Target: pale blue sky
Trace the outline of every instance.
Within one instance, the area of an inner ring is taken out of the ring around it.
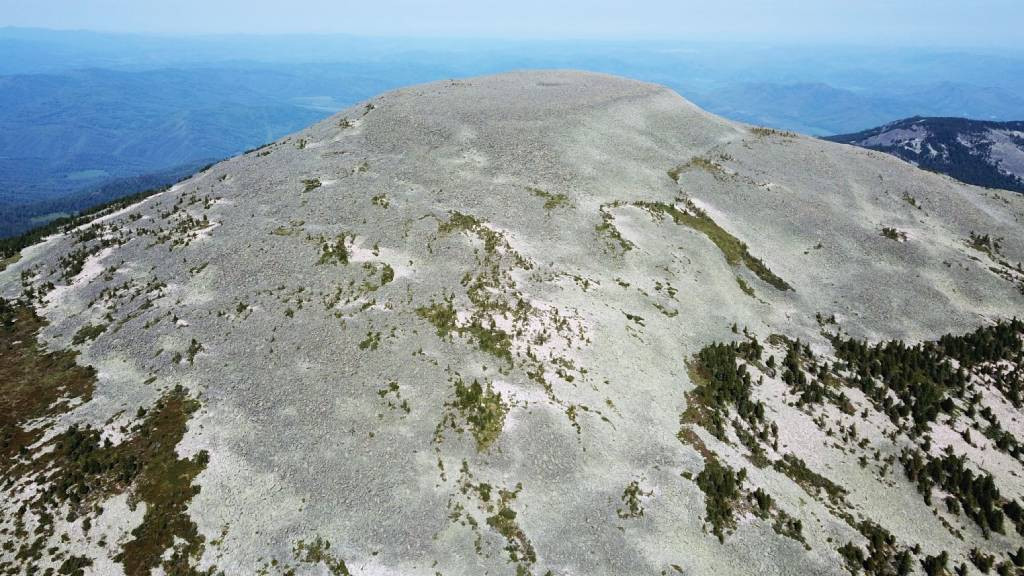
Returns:
[[[0,0],[0,25],[166,34],[303,33],[346,33],[359,35],[528,38],[677,39],[697,40],[908,44],[930,46],[1006,46],[1024,49],[1021,30],[1024,19],[1024,0],[507,0],[500,2],[453,0],[334,0]]]

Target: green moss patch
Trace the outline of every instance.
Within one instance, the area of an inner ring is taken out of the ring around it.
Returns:
[[[712,175],[716,178],[725,178],[727,174],[720,164],[710,159],[698,156],[693,158],[687,162],[669,170],[668,174],[671,179],[678,183],[682,174],[689,171],[698,170],[704,171]]]
[[[315,565],[322,564],[331,576],[350,576],[350,572],[344,560],[334,555],[330,550],[330,542],[318,536],[312,542],[298,541],[293,549],[293,555],[302,563]]]
[[[634,245],[632,242],[623,237],[614,222],[614,217],[607,209],[616,207],[622,205],[618,203],[601,206],[601,213],[602,221],[594,227],[599,236],[605,237],[612,247],[618,247],[619,250],[624,253],[633,249]]]
[[[329,240],[321,240],[321,247],[320,245],[321,255],[318,264],[340,264],[347,265],[349,262],[350,254],[346,244],[351,235],[343,233],[337,236],[333,242]]]
[[[449,296],[441,302],[432,302],[427,306],[417,308],[416,313],[421,317],[425,319],[435,327],[438,336],[442,338],[448,338],[452,332],[456,331],[457,327],[457,313],[453,305],[453,296]]]
[[[791,286],[771,271],[763,261],[750,254],[747,245],[721,227],[702,210],[687,199],[684,210],[670,204],[657,202],[636,202],[635,205],[655,215],[671,217],[676,224],[687,226],[703,234],[717,246],[730,265],[744,265],[759,278],[781,291],[794,290]]]
[[[823,491],[830,502],[836,506],[848,506],[845,501],[847,491],[842,487],[821,475],[809,469],[804,461],[792,454],[785,454],[783,458],[774,462],[773,467],[778,471],[784,474],[813,496],[819,497]]]
[[[570,206],[568,196],[562,193],[556,193],[554,194],[538,188],[530,187],[526,189],[536,197],[544,199],[543,209],[550,211],[562,207]]]
[[[626,486],[621,497],[624,507],[617,510],[617,514],[621,519],[635,518],[639,518],[643,516],[645,510],[641,499],[652,496],[653,492],[641,490],[638,480],[633,480]]]
[[[503,427],[508,408],[507,404],[503,402],[501,394],[494,391],[489,383],[485,388],[476,379],[468,386],[460,379],[455,382],[455,400],[452,405],[459,411],[470,426],[479,450],[484,451],[497,439]]]
[[[505,548],[509,555],[511,561],[521,563],[518,572],[523,574],[527,567],[522,564],[531,565],[536,562],[536,554],[531,542],[516,521],[517,513],[510,507],[522,489],[522,485],[518,484],[513,491],[503,489],[499,491],[499,496],[496,513],[487,518],[487,524],[494,529],[506,539],[507,544]]]

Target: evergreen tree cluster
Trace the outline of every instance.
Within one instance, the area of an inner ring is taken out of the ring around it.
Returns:
[[[965,465],[965,457],[955,455],[949,447],[941,458],[923,454],[918,450],[905,451],[901,459],[908,478],[917,485],[926,502],[930,504],[932,488],[937,487],[948,494],[947,507],[956,514],[961,511],[978,525],[987,536],[990,532],[1004,533],[1004,517],[1009,516],[1017,525],[1017,530],[1024,535],[1024,523],[1020,522],[1022,509],[1016,501],[1006,501],[1000,493],[991,474],[974,472]]]
[[[863,341],[835,336],[832,341],[837,357],[846,363],[853,376],[852,381],[896,423],[910,416],[916,431],[920,432],[941,413],[951,413],[956,406],[953,399],[964,399],[971,372],[986,375],[997,389],[1016,406],[1021,406],[1022,367],[1024,360],[1024,342],[1020,339],[1024,331],[1024,322],[1014,319],[986,326],[964,335],[945,335],[936,342],[926,342],[910,346],[901,341],[889,341],[871,345]],[[1009,452],[1013,443],[996,433],[993,439]],[[997,364],[1006,360],[1009,365]],[[969,409],[973,413],[973,400]],[[895,400],[889,393],[895,393]]]
[[[706,459],[705,467],[695,479],[698,486],[705,494],[706,520],[711,524],[713,533],[718,537],[720,542],[724,542],[725,531],[735,525],[733,514],[734,506],[740,495],[740,488],[746,476],[746,470],[741,470],[737,473],[727,465],[722,464],[715,458]]]
[[[931,343],[909,346],[901,341],[883,342],[872,346],[862,341],[837,337],[833,341],[837,357],[846,363],[853,374],[854,384],[897,424],[904,418],[911,417],[915,431],[922,431],[942,412],[951,412],[955,407],[950,394],[959,398],[965,394],[969,376],[965,370],[954,368],[940,348]]]
[[[754,427],[765,422],[765,405],[751,398],[752,381],[746,365],[737,361],[741,356],[752,357],[756,351],[759,358],[760,345],[753,349],[750,343],[737,344],[715,343],[706,347],[699,352],[696,359],[696,368],[701,380],[694,392],[696,398],[708,411],[707,427],[716,437],[724,438],[725,420],[729,407],[734,407],[741,419]]]
[[[880,526],[868,520],[864,520],[857,525],[857,529],[868,540],[866,550],[850,542],[839,548],[838,551],[845,561],[850,572],[856,574],[863,570],[868,576],[906,576],[912,572],[913,564],[910,551],[897,545],[896,537]]]
[[[845,393],[839,391],[833,386],[834,380],[831,369],[827,362],[819,364],[812,350],[798,339],[787,343],[787,351],[782,364],[783,370],[782,379],[798,397],[797,404],[801,406],[812,404],[819,404],[827,399],[849,414],[853,413],[853,407]]]
[[[1024,322],[1015,318],[1008,321],[1003,321],[991,326],[980,327],[973,332],[960,336],[946,335],[940,338],[938,346],[945,354],[957,360],[965,367],[972,367],[980,363],[1015,359],[1020,357],[1024,344],[1020,337],[1024,330]]]

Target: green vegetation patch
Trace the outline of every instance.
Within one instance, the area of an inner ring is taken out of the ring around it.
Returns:
[[[460,377],[454,381],[455,399],[448,405],[457,411],[469,427],[477,443],[478,451],[485,451],[500,435],[509,406],[504,402],[500,393],[494,391],[489,382],[485,388],[476,379],[468,387]]]
[[[322,186],[322,182],[317,178],[313,178],[311,179],[306,179],[302,180],[303,192],[309,192],[318,188]]]
[[[857,574],[861,571],[870,576],[908,575],[912,573],[913,561],[909,550],[898,545],[895,537],[881,526],[866,520],[859,523],[856,527],[867,540],[867,546],[866,550],[850,542],[837,549],[851,574]]]
[[[741,470],[737,473],[727,465],[721,463],[715,458],[706,459],[704,468],[694,481],[705,495],[706,514],[705,519],[712,527],[712,533],[717,536],[720,542],[724,542],[726,531],[734,529],[736,524],[734,514],[737,502],[740,497],[740,488],[746,476],[746,470]]]
[[[736,280],[738,285],[742,292],[751,297],[756,297],[755,293],[752,287],[740,276],[736,276]]]
[[[846,490],[823,476],[809,469],[803,460],[792,454],[785,454],[781,459],[774,462],[773,466],[775,470],[785,475],[799,485],[809,494],[816,497],[823,491],[834,506],[846,506],[845,498],[847,494]]]
[[[468,333],[481,351],[488,353],[509,363],[512,363],[512,337],[506,332],[496,327],[493,318],[486,324],[484,320],[475,317],[471,323],[458,329],[460,333]]]
[[[344,233],[337,235],[333,242],[325,239],[321,239],[321,255],[318,264],[338,264],[347,265],[349,262],[350,254],[346,244],[351,235]]]
[[[638,480],[633,480],[627,485],[622,494],[621,499],[625,507],[617,509],[617,514],[621,519],[634,518],[639,518],[643,516],[645,510],[642,504],[642,498],[649,497],[654,493],[650,491],[643,491],[640,486]]]
[[[728,176],[722,166],[713,160],[703,157],[698,156],[693,158],[687,162],[669,170],[668,174],[671,179],[678,183],[682,174],[689,171],[698,170],[704,171],[712,175],[717,179],[722,179]]]
[[[831,341],[837,357],[847,363],[851,372],[856,375],[852,380],[853,385],[861,389],[869,399],[895,423],[909,416],[916,432],[921,432],[943,412],[951,412],[955,407],[950,392],[960,395],[968,380],[968,373],[954,368],[947,355],[947,348],[955,359],[960,355],[966,361],[1006,357],[1020,350],[1021,342],[1017,335],[1024,327],[1018,320],[1014,322],[981,329],[977,332],[960,337],[946,336],[938,342],[925,342],[910,346],[901,341],[888,341],[873,345],[853,339],[845,340],[838,336]],[[993,375],[999,382],[1006,382],[998,375]],[[895,402],[889,394],[895,394]]]
[[[83,344],[87,341],[92,341],[104,332],[105,332],[108,326],[107,324],[85,324],[76,332],[72,339],[72,343],[75,345]]]
[[[499,499],[497,503],[497,512],[487,518],[487,524],[494,529],[506,539],[506,549],[512,562],[519,562],[529,565],[535,563],[537,558],[534,548],[525,533],[516,521],[517,513],[510,507],[522,489],[522,484],[517,484],[515,490],[511,491],[503,489],[499,490]],[[525,567],[521,564],[516,574],[524,573]]]
[[[312,542],[298,541],[293,548],[293,555],[301,563],[316,565],[322,564],[331,576],[350,576],[350,572],[344,560],[334,555],[330,550],[331,543],[318,535]]]
[[[43,550],[41,544],[54,535],[53,516],[67,514],[67,520],[95,514],[95,504],[112,496],[128,492],[131,505],[145,503],[146,513],[116,558],[129,576],[147,574],[158,566],[171,574],[195,574],[192,567],[202,553],[203,539],[187,512],[188,503],[199,490],[192,482],[207,463],[206,452],[184,460],[178,457],[175,448],[184,436],[188,419],[200,406],[179,387],[166,394],[152,409],[139,411],[139,422],[125,431],[128,435],[118,446],[102,439],[99,429],[73,426],[49,440],[33,453],[28,448],[41,439],[46,427],[25,428],[29,422],[61,414],[69,409],[71,400],[89,401],[95,382],[95,370],[77,365],[73,351],[45,351],[35,337],[43,322],[28,305],[0,299],[0,431],[0,465],[5,489],[21,489],[34,483],[47,488],[35,491],[18,511],[15,522],[24,525],[29,514],[38,520],[33,533],[22,532],[16,556],[23,567],[37,566],[44,554],[56,554],[58,549]],[[69,556],[63,565],[72,570],[87,566],[86,560]]]
[[[698,424],[720,439],[725,439],[725,426],[728,421],[729,409],[735,409],[740,418],[754,428],[765,424],[765,407],[763,403],[752,398],[752,381],[746,365],[738,362],[742,357],[760,358],[760,345],[752,341],[743,343],[714,343],[702,349],[688,365],[689,375],[695,387],[687,396],[687,409],[683,415],[683,422]]]
[[[294,543],[291,553],[293,559],[291,561],[274,558],[264,561],[254,574],[261,576],[268,576],[272,574],[284,576],[294,576],[309,569],[302,566],[321,567],[331,576],[351,576],[351,573],[345,561],[332,550],[330,541],[320,536],[316,536],[312,541],[299,540]],[[224,573],[211,570],[202,574],[205,576]]]
[[[412,411],[407,399],[403,399],[400,389],[400,384],[396,381],[389,381],[385,387],[378,390],[377,393],[380,398],[385,401],[388,407],[392,409],[400,409],[408,414]]]
[[[775,507],[772,497],[760,487],[747,494],[747,499],[753,507],[753,514],[762,519],[773,519],[772,528],[776,533],[802,543],[809,550],[811,550],[802,533],[802,520],[793,517],[783,510]]]
[[[189,364],[193,364],[195,358],[200,352],[204,351],[204,347],[195,339],[193,337],[190,342],[188,349],[186,351],[186,356]]]
[[[971,231],[969,237],[968,246],[976,250],[984,253],[994,258],[1000,254],[1002,248],[1001,239],[992,237],[988,234],[982,234]]]
[[[393,281],[395,276],[394,270],[389,264],[385,263],[381,267],[381,286],[385,285]]]
[[[760,137],[767,137],[776,136],[786,138],[796,138],[797,134],[790,131],[782,131],[766,127],[758,127],[750,128],[750,132],[754,135]]]
[[[457,322],[458,316],[453,304],[454,296],[448,296],[441,302],[436,302],[432,301],[430,305],[417,308],[416,313],[434,326],[440,338],[449,338],[451,334],[457,330]]]
[[[827,399],[848,414],[853,414],[854,408],[847,395],[839,390],[840,377],[830,371],[824,366],[818,364],[817,359],[808,345],[804,344],[799,340],[782,339],[781,341],[786,347],[786,354],[782,363],[782,379],[798,397],[797,406],[801,407],[811,404],[819,404]],[[824,325],[826,320],[818,314],[820,324]]]
[[[358,346],[362,350],[377,350],[379,346],[381,334],[380,332],[373,332],[371,331],[367,333],[366,338],[360,342]]]
[[[530,187],[526,189],[536,197],[544,199],[543,209],[550,211],[562,207],[570,206],[568,196],[562,193],[557,193],[553,194],[541,189],[533,187]]]
[[[450,215],[449,220],[439,224],[438,229],[440,233],[448,233],[462,231],[473,231],[483,226],[482,222],[472,215],[465,214],[454,210]]]
[[[290,236],[299,232],[301,232],[305,222],[302,220],[291,220],[288,226],[280,226],[271,231],[271,234],[278,236]]]
[[[891,227],[883,227],[881,230],[881,235],[886,238],[895,241],[905,241],[907,237],[906,233],[895,228]]]
[[[949,510],[955,513],[962,513],[975,522],[987,537],[992,532],[1005,533],[1005,519],[1008,515],[1017,525],[1017,530],[1024,535],[1024,511],[1016,501],[1005,499],[996,486],[993,477],[987,472],[976,473],[966,466],[965,457],[955,455],[948,446],[946,451],[940,458],[914,450],[906,451],[901,458],[905,473],[912,482],[916,482],[918,490],[930,505],[933,486],[949,494],[946,503]]]
[[[453,211],[448,221],[439,224],[438,231],[444,234],[455,232],[469,232],[474,234],[484,242],[484,250],[487,255],[494,255],[500,246],[507,247],[503,236],[498,232],[490,228],[474,216]]]
[[[120,455],[125,464],[139,466],[130,497],[131,502],[146,504],[146,511],[141,525],[132,531],[132,540],[128,541],[117,559],[122,562],[128,575],[148,574],[151,569],[161,565],[167,573],[195,573],[191,567],[201,556],[204,538],[188,514],[188,502],[200,491],[193,481],[206,466],[209,458],[205,450],[188,459],[178,458],[175,448],[186,432],[188,419],[199,407],[199,402],[188,397],[185,391],[179,386],[159,401],[146,418],[135,430],[130,439],[111,450]],[[167,550],[171,551],[167,560],[163,559]]]
[[[741,263],[762,280],[781,291],[794,290],[791,286],[771,271],[764,262],[749,253],[747,245],[722,228],[690,200],[685,200],[685,211],[673,205],[659,202],[636,202],[635,205],[657,216],[670,216],[676,224],[687,226],[703,234],[717,246],[729,264],[734,266]]]
[[[614,217],[607,209],[617,207],[622,203],[612,203],[601,207],[601,212],[602,222],[595,226],[595,231],[601,236],[606,237],[612,246],[617,246],[623,253],[632,250],[634,244],[623,237],[614,222]]]
[[[76,364],[77,352],[70,350],[47,351],[35,336],[46,323],[28,303],[0,299],[0,472],[6,473],[13,467],[17,466],[15,456],[28,456],[28,448],[42,437],[44,429],[38,426],[28,427],[28,423],[44,418],[56,416],[68,410],[72,401],[88,402],[91,398],[95,382],[95,369]]]
[[[474,216],[452,211],[449,220],[439,223],[437,231],[441,234],[464,232],[472,234],[484,243],[482,253],[476,249],[477,266],[463,276],[461,283],[466,287],[466,294],[471,305],[466,312],[466,318],[460,323],[452,302],[455,295],[448,296],[441,304],[432,301],[431,305],[417,310],[418,314],[434,324],[440,337],[444,338],[455,332],[462,336],[468,336],[481,351],[491,354],[511,364],[513,340],[511,335],[497,325],[496,318],[512,318],[514,322],[524,323],[529,307],[521,295],[515,292],[515,283],[508,271],[508,267],[513,266],[528,269],[532,266],[527,260],[513,250],[501,233],[489,227]]]
[[[94,244],[92,247],[80,246],[58,257],[58,265],[62,272],[62,277],[64,281],[70,281],[83,271],[87,259],[97,253],[101,250],[101,244]]]

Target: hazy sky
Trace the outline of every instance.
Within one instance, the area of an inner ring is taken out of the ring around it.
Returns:
[[[0,0],[0,26],[23,26],[169,34],[270,33],[345,33],[366,35],[531,38],[651,38],[740,41],[813,42],[1005,46],[1024,48],[1021,29],[1024,19],[1024,0],[506,0],[499,2],[452,0],[289,0]]]

